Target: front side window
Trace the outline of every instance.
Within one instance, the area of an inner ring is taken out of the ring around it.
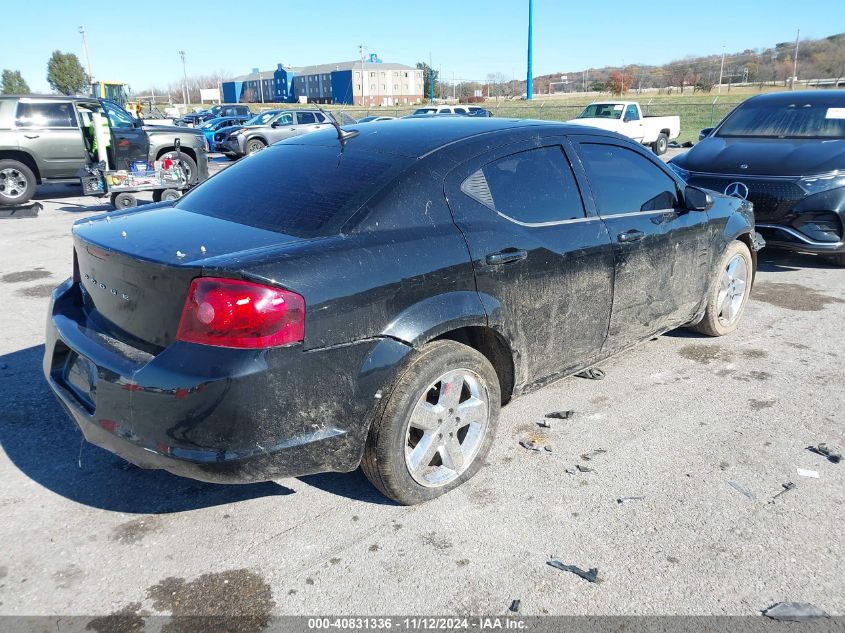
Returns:
[[[17,109],[16,126],[21,127],[54,128],[70,128],[77,127],[72,103],[48,102],[42,103],[20,102]]]
[[[582,143],[579,150],[600,215],[605,215],[673,209],[678,205],[676,182],[648,159],[633,150],[616,145],[593,143]]]
[[[636,121],[640,120],[640,116],[636,106],[632,104],[629,104],[626,109],[625,116],[625,121]]]
[[[570,165],[560,146],[550,146],[521,152],[504,157],[490,163],[467,178],[461,186],[462,191],[509,219],[519,224],[540,225],[585,217],[582,199]]]
[[[291,113],[281,113],[278,117],[272,124],[276,126],[289,125],[293,125],[293,118]]]
[[[104,101],[103,105],[106,111],[109,121],[110,126],[113,128],[134,128],[134,120],[128,113],[114,105]]]

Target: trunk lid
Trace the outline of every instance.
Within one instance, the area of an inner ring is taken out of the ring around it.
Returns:
[[[144,347],[164,348],[174,341],[186,296],[192,279],[202,275],[204,267],[212,265],[218,273],[222,269],[238,271],[238,256],[253,251],[300,241],[300,238],[169,207],[97,217],[74,224],[74,245],[87,312],[115,338]]]

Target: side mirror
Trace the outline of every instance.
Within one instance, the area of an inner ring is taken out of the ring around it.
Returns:
[[[709,128],[705,128],[700,131],[699,133],[698,140],[700,141],[702,140],[711,134],[714,128],[710,127]]]
[[[135,118],[137,119],[134,119],[133,124],[135,128],[142,128],[144,124],[144,120],[139,118]]]
[[[623,122],[629,122],[634,118],[627,114],[625,114],[623,118]]]
[[[711,196],[703,190],[692,186],[686,186],[684,192],[684,199],[686,208],[691,210],[706,211],[713,207],[713,200]]]

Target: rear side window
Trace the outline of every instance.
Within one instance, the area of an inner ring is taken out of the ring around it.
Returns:
[[[521,152],[504,157],[490,163],[469,177],[462,185],[462,191],[518,224],[536,225],[585,217],[584,209],[580,193],[571,168],[560,146],[550,146]]]
[[[338,147],[305,146],[282,143],[270,147],[233,165],[196,188],[181,199],[177,206],[188,211],[299,237],[306,238],[336,234],[347,219],[368,199],[395,176],[410,160],[376,156],[347,151],[341,154]]]
[[[298,124],[311,124],[316,123],[316,120],[314,114],[310,112],[301,112],[297,114]]]
[[[620,146],[605,144],[582,143],[579,150],[600,214],[605,215],[671,209],[677,207],[677,189],[675,181],[649,160],[635,151]]]
[[[19,102],[17,110],[16,125],[20,127],[61,128],[73,128],[77,126],[73,105],[69,103],[56,103],[52,102],[38,103]]]

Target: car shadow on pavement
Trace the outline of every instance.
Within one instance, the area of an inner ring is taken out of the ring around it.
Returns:
[[[351,473],[326,473],[304,476],[299,478],[303,483],[331,494],[341,496],[352,500],[381,505],[389,505],[398,506],[399,504],[381,494],[367,479],[360,467]]]
[[[831,269],[842,268],[823,256],[772,249],[763,249],[758,256],[758,272],[789,272],[804,269]]]
[[[44,347],[39,345],[0,356],[0,379],[4,387],[0,393],[0,446],[10,461],[25,475],[48,490],[78,503],[109,511],[144,514],[175,513],[257,498],[293,494],[293,490],[272,482],[242,485],[210,484],[176,476],[161,470],[144,470],[131,465],[115,455],[83,441],[81,433],[53,396],[41,373],[41,363]]]

